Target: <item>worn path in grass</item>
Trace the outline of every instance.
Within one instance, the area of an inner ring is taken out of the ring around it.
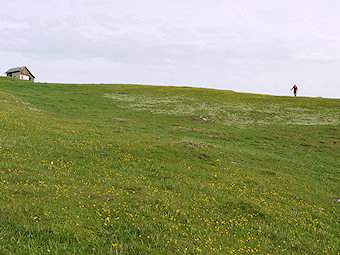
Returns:
[[[128,85],[85,85],[38,84],[0,77],[0,254],[226,254],[276,254],[337,254],[339,233],[339,185],[340,99],[277,97],[202,89]]]

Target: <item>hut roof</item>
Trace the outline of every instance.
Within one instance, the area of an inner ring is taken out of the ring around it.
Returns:
[[[19,72],[24,68],[26,68],[28,71],[33,77],[34,78],[36,77],[30,72],[26,66],[20,66],[22,67],[17,67],[9,69],[6,73],[7,74],[18,72]]]

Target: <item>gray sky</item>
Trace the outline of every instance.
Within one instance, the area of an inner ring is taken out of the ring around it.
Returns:
[[[290,89],[295,82],[299,86],[299,95],[340,98],[340,0],[160,0],[30,0],[3,0],[0,5],[0,69],[2,73],[12,67],[26,65],[35,75],[38,82],[83,83],[121,83],[177,85],[211,88],[276,95],[291,95]]]

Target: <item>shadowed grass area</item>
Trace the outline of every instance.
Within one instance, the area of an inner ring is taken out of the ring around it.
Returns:
[[[33,83],[7,78],[0,78],[0,254],[239,254],[253,253],[262,254],[336,254],[338,250],[339,224],[339,187],[340,99],[277,97],[203,89],[130,85],[56,84]]]

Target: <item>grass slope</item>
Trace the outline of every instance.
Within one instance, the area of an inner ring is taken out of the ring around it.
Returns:
[[[339,187],[340,99],[277,97],[202,89],[127,85],[78,85],[38,84],[7,78],[0,79],[0,254],[241,254],[251,253],[264,254],[338,254],[339,222]]]

